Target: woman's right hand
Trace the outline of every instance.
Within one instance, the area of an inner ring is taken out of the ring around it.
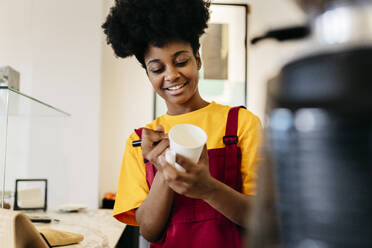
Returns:
[[[159,159],[160,155],[164,153],[165,151],[169,146],[169,142],[168,135],[164,133],[164,129],[162,125],[158,125],[155,130],[150,129],[146,128],[143,128],[142,133],[142,140],[141,144],[143,157],[150,161],[158,170],[161,168],[161,164],[159,163]]]

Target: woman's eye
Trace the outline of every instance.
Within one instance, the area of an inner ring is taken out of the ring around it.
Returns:
[[[162,72],[163,70],[163,68],[157,68],[155,69],[151,69],[152,74],[153,73],[156,73],[157,74]]]
[[[183,66],[187,64],[188,60],[186,60],[182,61],[176,62],[176,65],[179,66]]]

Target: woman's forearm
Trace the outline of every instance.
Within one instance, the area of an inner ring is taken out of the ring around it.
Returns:
[[[215,179],[212,179],[213,188],[214,190],[203,200],[206,202],[226,217],[239,226],[246,227],[247,223],[247,216],[250,212],[251,207],[253,198],[252,196],[248,196],[236,191],[230,187],[223,183]]]
[[[156,173],[153,183],[150,190],[149,194],[146,199],[136,211],[136,219],[139,225],[141,233],[145,239],[151,242],[154,242],[160,239],[166,227],[170,213],[172,205],[173,197],[173,191],[171,190],[163,179],[161,173]]]

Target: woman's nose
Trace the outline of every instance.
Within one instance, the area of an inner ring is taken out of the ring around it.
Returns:
[[[165,80],[171,82],[176,82],[180,76],[179,72],[178,72],[177,68],[176,68],[172,66],[168,67],[166,71]]]

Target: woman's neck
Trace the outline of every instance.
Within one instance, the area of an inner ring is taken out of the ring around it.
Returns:
[[[182,104],[176,104],[166,103],[167,105],[168,110],[167,113],[169,115],[178,115],[188,113],[202,108],[207,106],[209,103],[200,97],[200,96],[198,93],[194,95],[189,101]]]

